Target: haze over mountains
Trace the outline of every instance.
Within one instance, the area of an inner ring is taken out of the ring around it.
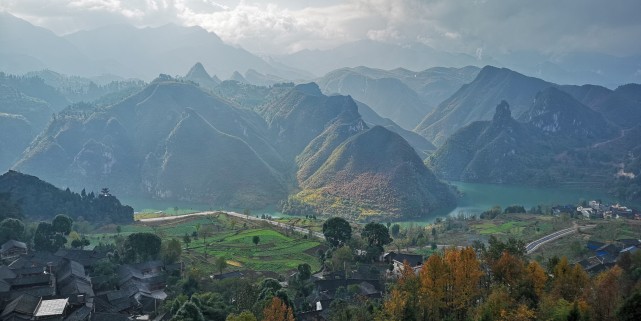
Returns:
[[[66,74],[85,76],[96,76],[104,74],[118,75],[127,78],[138,78],[149,81],[162,72],[172,75],[181,74],[198,60],[214,75],[221,79],[227,79],[236,71],[262,74],[271,80],[310,80],[340,68],[364,66],[392,70],[400,67],[411,70],[423,70],[434,67],[456,67],[493,65],[507,68],[554,82],[566,84],[595,84],[613,88],[630,82],[641,83],[641,56],[616,57],[610,55],[585,52],[573,52],[561,55],[547,55],[530,51],[509,51],[493,55],[471,54],[443,51],[418,42],[402,45],[398,45],[369,39],[350,42],[325,50],[302,50],[289,54],[262,55],[258,56],[239,47],[227,44],[213,32],[209,32],[200,27],[184,27],[173,24],[167,24],[157,27],[138,28],[125,24],[113,24],[63,35],[57,35],[47,29],[36,26],[9,13],[0,11],[0,69],[8,73],[19,74],[36,70],[49,69]]]
[[[558,59],[557,64],[537,63],[543,57],[520,52],[495,58],[448,53],[423,45],[401,46],[369,40],[342,45],[330,50],[302,52],[263,59],[243,49],[226,44],[218,36],[199,27],[184,27],[170,24],[159,27],[136,28],[128,25],[112,25],[60,36],[6,13],[0,13],[0,72],[0,107],[0,129],[11,134],[0,137],[0,169],[12,168],[64,187],[99,189],[107,185],[117,192],[149,198],[204,203],[224,207],[277,208],[290,213],[313,212],[367,219],[383,215],[398,217],[422,217],[455,205],[455,192],[440,179],[483,183],[588,186],[610,192],[623,199],[641,200],[639,128],[641,121],[641,85],[625,82],[636,79],[626,68],[636,68],[637,59],[575,54],[571,60]],[[516,69],[533,71],[525,74],[503,67],[506,62],[522,61]],[[603,64],[608,70],[594,74],[581,68]]]
[[[152,79],[162,72],[173,75],[181,74],[192,66],[196,61],[200,61],[216,74],[226,78],[237,70],[254,69],[263,73],[275,74],[288,79],[311,78],[308,73],[290,68],[275,67],[264,60],[242,49],[225,44],[219,37],[199,27],[183,27],[171,24],[153,28],[138,28],[128,25],[113,25],[91,30],[82,31],[63,36],[59,36],[48,30],[33,25],[8,13],[0,12],[0,69],[6,72],[19,74],[34,70],[49,69],[63,73],[84,76],[95,76],[105,74],[113,74],[128,78]]]

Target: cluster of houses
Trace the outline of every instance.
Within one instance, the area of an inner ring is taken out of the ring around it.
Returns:
[[[384,278],[398,276],[402,272],[405,261],[409,263],[413,270],[419,271],[424,261],[422,255],[406,254],[390,252],[380,256],[378,264],[359,264],[356,269],[350,271],[322,272],[313,275],[314,289],[313,293],[304,300],[315,303],[311,311],[304,312],[297,315],[297,320],[312,321],[328,320],[328,308],[332,301],[338,298],[346,289],[350,294],[373,299],[381,299],[385,289]]]
[[[53,254],[48,252],[29,252],[26,243],[10,240],[0,247],[0,320],[41,320],[64,321],[107,320],[111,321],[132,320],[151,314],[167,296],[164,291],[169,273],[180,273],[180,265],[165,265],[160,260],[130,265],[119,265],[116,272],[109,275],[98,275],[91,277],[96,266],[108,259],[107,254],[91,250],[71,249],[62,249]],[[104,286],[106,279],[110,280],[112,286]]]
[[[591,240],[587,242],[587,247],[591,254],[591,256],[578,262],[587,273],[594,274],[599,273],[612,267],[616,264],[620,257],[626,253],[633,254],[641,250],[641,240],[635,239],[619,239],[615,241],[607,243]]]
[[[586,207],[580,206],[576,207],[576,212],[581,214],[585,219],[617,219],[621,218],[641,220],[641,213],[625,206],[618,204],[606,205],[594,200],[588,202],[588,206]]]

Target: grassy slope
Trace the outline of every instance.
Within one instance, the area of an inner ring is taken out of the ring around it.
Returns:
[[[299,235],[288,235],[276,230],[274,226],[230,218],[224,214],[217,216],[202,217],[164,222],[160,224],[148,225],[140,223],[122,226],[122,235],[126,235],[136,232],[150,232],[155,233],[165,239],[178,238],[183,246],[183,259],[188,265],[196,267],[206,273],[217,274],[213,263],[216,257],[223,256],[227,259],[229,266],[225,271],[240,270],[268,271],[283,273],[297,268],[299,264],[306,263],[310,264],[313,271],[318,270],[319,266],[317,258],[313,256],[316,248],[321,244],[318,240],[308,240]],[[205,250],[202,238],[192,239],[189,250],[185,250],[181,238],[186,234],[191,234],[195,229],[197,224],[203,226],[210,225],[214,226],[212,235],[204,239],[207,246]],[[115,226],[103,227],[102,233],[90,234],[91,244],[114,242]],[[261,237],[258,245],[254,245],[252,241],[254,235]]]

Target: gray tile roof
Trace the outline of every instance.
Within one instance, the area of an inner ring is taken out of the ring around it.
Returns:
[[[27,249],[27,247],[25,243],[18,241],[14,240],[10,240],[6,242],[0,247],[0,251],[4,252],[14,247],[17,247],[23,249]]]

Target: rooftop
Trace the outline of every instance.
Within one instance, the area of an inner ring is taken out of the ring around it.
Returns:
[[[36,309],[34,316],[36,317],[51,316],[62,315],[67,306],[68,302],[68,298],[63,299],[42,300]]]
[[[18,247],[23,249],[27,249],[27,247],[25,243],[18,241],[14,240],[10,240],[1,245],[1,251],[5,251],[11,249],[9,248]]]

